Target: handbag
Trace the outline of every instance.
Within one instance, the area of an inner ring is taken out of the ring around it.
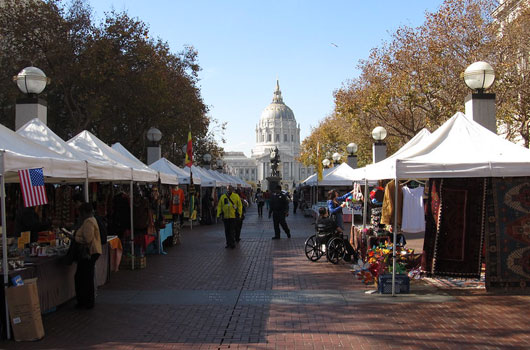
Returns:
[[[74,262],[78,262],[82,260],[87,260],[91,258],[89,250],[88,245],[76,242],[74,237],[70,240],[70,245],[66,255],[65,255],[63,259],[63,263],[70,265]]]
[[[230,202],[235,208],[235,218],[238,219],[239,219],[240,216],[239,213],[238,209],[232,201],[229,196],[226,196]]]

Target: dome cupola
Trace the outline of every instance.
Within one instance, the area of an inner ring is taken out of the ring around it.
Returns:
[[[272,103],[267,106],[263,111],[260,118],[260,122],[264,122],[280,120],[290,120],[295,121],[294,113],[288,106],[284,104],[281,92],[279,85],[279,81],[277,80],[276,88],[273,95]]]

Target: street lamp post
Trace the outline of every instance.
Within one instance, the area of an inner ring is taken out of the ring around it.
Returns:
[[[385,128],[381,126],[378,126],[372,130],[372,136],[375,141],[373,144],[373,163],[376,163],[386,158],[386,153],[387,147],[384,141],[387,135],[387,132]]]
[[[211,167],[210,163],[212,158],[212,156],[208,153],[207,153],[203,155],[204,164],[205,168],[209,170]]]
[[[348,153],[347,163],[351,168],[356,169],[357,167],[357,157],[356,153],[358,149],[358,146],[354,143],[349,143],[346,148]]]
[[[46,76],[43,71],[36,67],[31,66],[25,68],[12,78],[15,83],[16,83],[20,91],[25,94],[25,98],[18,98],[16,103],[15,122],[15,131],[32,119],[37,118],[47,125],[47,104],[45,100],[38,97],[38,96],[46,87],[50,80]]]
[[[216,160],[217,171],[221,173],[223,172],[223,160],[219,158],[219,159]]]
[[[162,134],[160,130],[154,127],[152,127],[147,131],[146,136],[149,142],[147,149],[147,164],[150,165],[155,162],[161,158],[161,152],[160,141],[162,137]]]
[[[468,95],[465,100],[465,111],[466,115],[478,123],[495,133],[497,132],[496,123],[495,93],[484,93],[484,91],[492,85],[495,79],[494,69],[486,62],[480,61],[472,64],[466,68],[463,76],[466,84],[473,92]]]
[[[332,157],[333,161],[333,166],[338,166],[340,163],[340,161],[342,157],[338,152],[334,152],[336,153],[333,153]]]

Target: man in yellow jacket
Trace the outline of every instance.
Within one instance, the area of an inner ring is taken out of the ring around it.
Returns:
[[[225,248],[235,248],[235,234],[238,222],[242,215],[242,203],[240,198],[238,194],[234,192],[232,186],[227,186],[227,192],[221,196],[218,202],[217,211],[217,218],[222,214],[225,231],[226,244]]]

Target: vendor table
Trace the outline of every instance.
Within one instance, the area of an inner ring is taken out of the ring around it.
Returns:
[[[162,254],[166,254],[164,251],[163,246],[163,242],[167,239],[173,236],[173,223],[171,222],[167,222],[164,228],[160,229],[159,232],[159,253]]]

